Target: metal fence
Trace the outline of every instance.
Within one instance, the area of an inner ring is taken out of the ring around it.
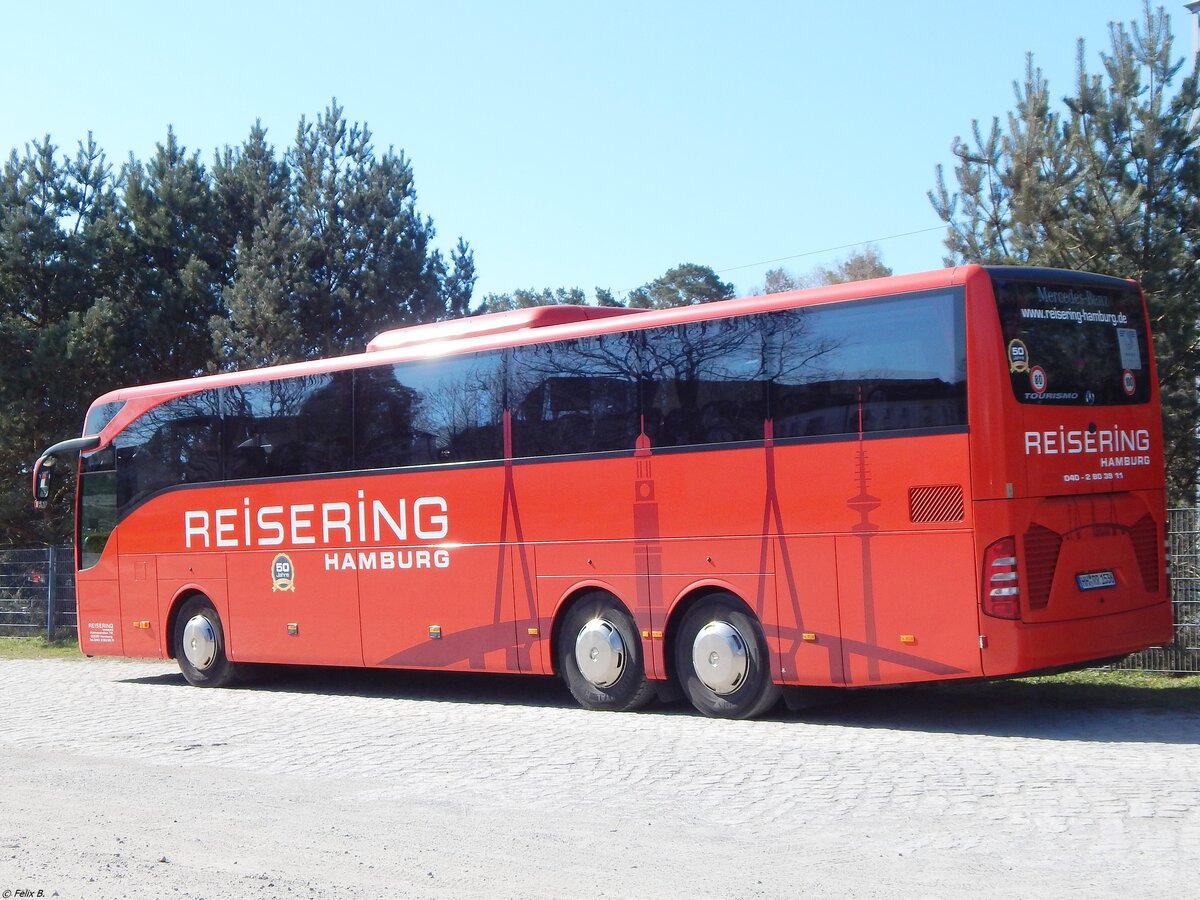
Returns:
[[[1115,668],[1177,673],[1200,673],[1200,507],[1168,510],[1168,533],[1167,548],[1175,627],[1173,642],[1131,655],[1117,664]]]
[[[44,635],[50,639],[75,636],[76,628],[74,594],[73,553],[70,547],[0,550],[0,635]],[[1134,654],[1117,664],[1117,668],[1176,673],[1200,673],[1200,508],[1170,509],[1168,516],[1168,547],[1175,630],[1172,643]]]
[[[0,549],[0,636],[29,636],[41,634],[50,639],[73,636],[76,631],[73,554],[71,547],[45,547],[30,549]]]

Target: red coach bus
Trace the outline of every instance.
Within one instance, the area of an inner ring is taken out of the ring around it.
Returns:
[[[46,498],[55,457],[79,452],[76,537],[79,640],[84,654],[174,657],[192,684],[218,686],[234,680],[239,663],[283,663],[558,674],[586,708],[631,709],[677,687],[706,715],[747,718],[808,687],[854,687],[1026,673],[1106,661],[1172,637],[1165,567],[1164,481],[1158,392],[1143,297],[1135,282],[1063,270],[968,267],[659,311],[557,306],[388,331],[358,355],[113,391],[91,405],[82,437],[51,447],[34,468],[34,494]]]

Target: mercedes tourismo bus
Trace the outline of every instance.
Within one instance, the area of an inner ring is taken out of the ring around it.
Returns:
[[[1158,392],[1143,296],[1134,282],[1061,270],[966,267],[659,311],[564,306],[519,310],[385,332],[358,355],[116,390],[92,403],[82,436],[49,449],[34,469],[34,493],[47,496],[54,457],[79,452],[76,538],[79,641],[84,654],[173,657],[193,685],[226,685],[246,662],[558,674],[584,707],[627,710],[675,687],[708,716],[751,717],[804,686],[851,687],[1018,674],[1106,661],[1172,637],[1164,551],[1165,496]]]

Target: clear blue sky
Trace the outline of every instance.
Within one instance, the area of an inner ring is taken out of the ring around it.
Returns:
[[[171,124],[181,142],[210,162],[215,148],[240,144],[258,118],[281,154],[303,114],[312,120],[336,96],[350,120],[369,124],[377,151],[402,148],[413,162],[421,212],[432,217],[446,249],[461,235],[474,247],[479,275],[476,296],[524,287],[634,288],[682,261],[710,265],[745,294],[761,281],[770,260],[799,273],[836,260],[860,242],[876,241],[885,262],[898,272],[940,267],[942,230],[925,196],[956,135],[1013,107],[1012,81],[1022,77],[1027,50],[1047,74],[1056,98],[1071,90],[1077,36],[1087,40],[1087,66],[1097,72],[1109,22],[1141,18],[1141,0],[969,0],[733,2],[379,2],[76,2],[4,3],[1,17],[2,153],[48,133],[67,152],[90,130],[113,162],[150,156]],[[1191,24],[1180,0],[1169,0],[1176,55],[1190,54]]]

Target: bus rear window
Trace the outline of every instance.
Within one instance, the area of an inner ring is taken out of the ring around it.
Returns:
[[[993,281],[1005,346],[1005,358],[1015,398],[1022,403],[1049,405],[1118,405],[1144,403],[1149,399],[1151,371],[1142,301],[1137,289],[1089,284],[1048,283],[997,278]]]

